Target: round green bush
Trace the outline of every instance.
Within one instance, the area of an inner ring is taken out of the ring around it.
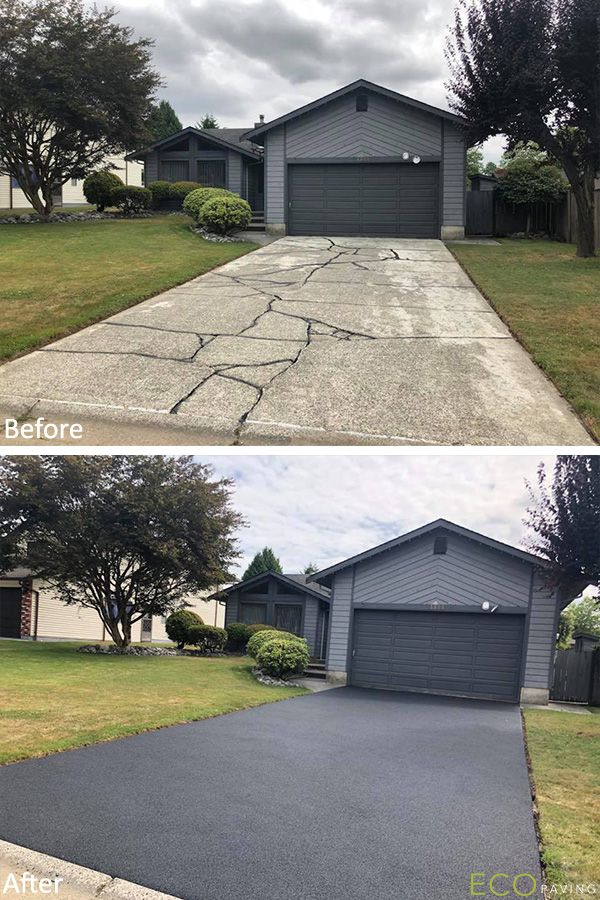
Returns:
[[[85,178],[83,184],[83,193],[88,203],[94,204],[99,212],[103,212],[106,207],[114,203],[113,195],[116,190],[124,186],[123,180],[109,170],[100,170],[100,171],[92,173]]]
[[[273,639],[288,640],[293,640],[302,642],[306,644],[305,638],[301,638],[294,634],[277,630],[271,628],[255,633],[249,640],[247,646],[247,652],[252,658],[256,659],[259,651],[265,643]]]
[[[265,630],[278,631],[274,626],[259,623],[255,623],[248,626],[252,634]]]
[[[231,193],[224,189],[218,188],[199,187],[185,196],[183,203],[183,208],[185,212],[193,218],[196,222],[200,221],[202,207],[207,201],[215,196],[222,195],[228,195]]]
[[[202,187],[199,183],[191,181],[181,181],[177,182],[170,183],[171,192],[170,190],[170,199],[174,199],[183,201],[188,194]]]
[[[279,636],[265,643],[258,652],[256,660],[259,669],[264,673],[273,677],[285,679],[303,673],[309,663],[309,655],[306,643],[300,639],[292,640],[283,640]]]
[[[113,195],[113,203],[125,214],[131,214],[140,212],[149,209],[152,204],[152,194],[149,189],[135,186],[124,186],[114,190]]]
[[[231,652],[245,652],[246,645],[252,634],[250,626],[244,623],[234,622],[226,626],[226,630],[228,638],[226,649]]]
[[[209,653],[216,653],[224,650],[227,640],[227,633],[225,629],[215,626],[201,624],[192,626],[189,630],[189,643],[197,647],[204,652]]]
[[[187,609],[179,609],[170,614],[166,620],[165,629],[170,640],[176,643],[179,649],[182,649],[186,643],[190,643],[189,636],[190,629],[204,624],[202,618],[194,611]]]
[[[153,206],[157,207],[160,203],[171,199],[171,190],[172,186],[170,182],[164,181],[156,181],[149,183],[148,188],[152,194]]]
[[[252,217],[251,207],[247,201],[234,194],[213,196],[201,206],[199,222],[212,232],[224,235],[236,230],[244,230],[249,224]]]

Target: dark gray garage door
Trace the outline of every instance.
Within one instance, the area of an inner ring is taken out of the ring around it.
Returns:
[[[416,165],[408,164],[339,164],[290,165],[288,172],[288,230],[291,235],[360,235],[439,238],[439,208],[438,165],[430,163]]]
[[[426,612],[405,612],[358,610],[355,614],[354,637],[351,681],[357,686],[438,693],[516,701],[519,694],[524,615]]]
[[[20,638],[21,632],[20,622],[21,618],[21,588],[0,588],[0,637],[13,638]]]

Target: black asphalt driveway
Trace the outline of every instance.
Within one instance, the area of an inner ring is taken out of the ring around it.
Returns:
[[[191,900],[384,900],[407,897],[429,900],[469,900],[470,872],[540,875],[519,711],[517,706],[346,688],[302,697],[193,724],[180,726],[0,768],[0,838]],[[496,890],[506,890],[506,880],[495,883]],[[530,882],[520,881],[520,891],[530,890]]]

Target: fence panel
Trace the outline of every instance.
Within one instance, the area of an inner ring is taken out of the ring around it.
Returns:
[[[595,651],[558,650],[555,657],[554,674],[552,687],[550,695],[551,699],[572,702],[590,703],[590,699],[592,683],[592,669],[596,669],[596,675],[600,674],[600,670],[594,664]]]
[[[466,196],[467,200],[466,209],[466,235],[492,236],[495,230],[494,223],[494,215],[495,195],[495,191],[468,191]]]

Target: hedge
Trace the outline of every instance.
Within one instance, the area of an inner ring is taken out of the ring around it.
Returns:
[[[89,174],[83,181],[83,193],[88,203],[94,204],[99,212],[103,212],[107,206],[112,205],[114,192],[118,189],[125,186],[123,180],[109,170],[102,170]]]
[[[267,642],[273,639],[287,640],[291,640],[303,642],[307,646],[306,640],[294,634],[273,629],[269,629],[260,631],[251,637],[247,645],[247,654],[256,660],[259,651]]]
[[[210,198],[201,206],[199,216],[200,223],[212,232],[225,235],[233,231],[246,229],[250,222],[252,217],[251,207],[247,201],[236,195],[217,195]]]
[[[207,653],[215,653],[224,651],[227,640],[227,633],[225,629],[215,626],[201,624],[192,626],[189,630],[189,643],[197,647]]]
[[[170,640],[176,643],[179,649],[183,649],[185,644],[192,643],[189,639],[190,629],[204,624],[202,618],[194,611],[187,609],[179,609],[170,614],[166,620],[165,629]]]
[[[273,677],[285,679],[303,673],[309,663],[309,655],[306,642],[299,639],[291,640],[283,640],[279,637],[268,641],[258,650],[257,661],[258,668],[264,673]]]

